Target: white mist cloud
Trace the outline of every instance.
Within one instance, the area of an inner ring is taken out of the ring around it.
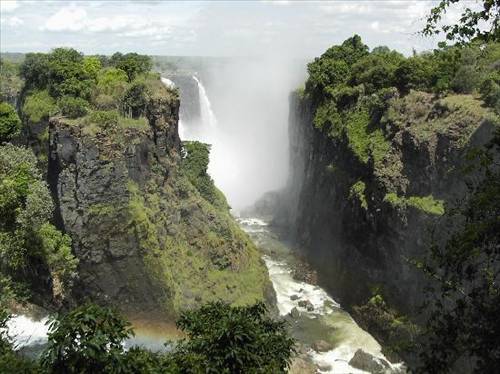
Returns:
[[[19,2],[15,0],[1,0],[0,3],[0,12],[2,15],[8,13],[12,12],[19,7]]]

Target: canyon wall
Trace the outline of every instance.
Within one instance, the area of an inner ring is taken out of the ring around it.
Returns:
[[[463,169],[467,151],[488,141],[498,118],[477,99],[469,95],[450,95],[441,99],[423,92],[414,91],[403,97],[395,94],[387,98],[387,109],[375,128],[383,128],[385,138],[379,148],[384,149],[383,157],[361,160],[348,136],[332,138],[313,125],[314,112],[312,100],[297,92],[290,96],[290,119],[289,123],[291,170],[287,187],[278,196],[274,223],[285,228],[298,247],[318,271],[320,282],[328,287],[336,299],[346,307],[365,303],[371,295],[381,293],[389,303],[405,313],[414,314],[420,302],[425,282],[421,272],[410,262],[422,258],[429,246],[431,230],[440,230],[440,218],[447,203],[451,204],[466,191]]]

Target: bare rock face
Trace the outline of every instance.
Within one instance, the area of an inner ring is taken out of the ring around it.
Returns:
[[[266,269],[255,247],[232,219],[228,211],[214,206],[203,198],[182,170],[181,147],[177,129],[179,102],[175,97],[159,96],[151,99],[147,112],[147,121],[121,124],[108,128],[78,120],[52,118],[49,128],[50,139],[48,169],[48,179],[57,207],[57,225],[72,237],[74,254],[80,259],[79,278],[73,290],[73,300],[78,302],[86,298],[102,303],[115,305],[128,313],[144,312],[175,316],[180,310],[219,298],[238,304],[273,299],[273,293]]]

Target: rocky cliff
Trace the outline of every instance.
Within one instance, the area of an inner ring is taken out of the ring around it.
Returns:
[[[176,315],[181,309],[219,298],[238,304],[273,298],[273,293],[266,270],[255,247],[235,223],[226,208],[216,207],[204,198],[186,176],[182,166],[181,145],[178,134],[179,99],[170,93],[155,96],[148,104],[145,118],[133,119],[120,119],[117,123],[97,122],[87,117],[73,120],[58,117],[50,119],[49,138],[48,180],[57,206],[57,225],[72,237],[74,252],[80,262],[78,279],[73,289],[73,301],[88,298],[118,306],[127,313],[143,312]]]
[[[314,108],[311,99],[294,92],[289,102],[291,107],[289,127],[291,164],[291,172],[287,187],[279,197],[279,213],[275,218],[275,223],[288,228],[288,232],[318,271],[321,283],[329,287],[335,297],[346,307],[365,303],[372,293],[380,293],[402,312],[413,314],[420,301],[424,284],[421,274],[409,261],[423,257],[427,248],[430,231],[435,228],[447,202],[451,202],[465,191],[465,184],[462,169],[467,151],[475,146],[482,145],[490,139],[494,125],[499,119],[477,99],[469,95],[452,95],[442,98],[426,93],[414,91],[402,98],[396,93],[386,98],[387,109],[376,127],[383,130],[385,137],[375,149],[383,149],[380,157],[361,158],[356,144],[346,136],[333,138],[314,126]],[[372,130],[368,126],[366,138],[371,139]]]

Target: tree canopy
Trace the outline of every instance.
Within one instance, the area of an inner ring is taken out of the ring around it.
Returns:
[[[476,38],[483,41],[500,41],[500,0],[481,0],[478,2],[468,2],[460,0],[441,0],[438,5],[433,8],[427,17],[426,25],[422,34],[429,36],[443,32],[448,40],[455,40],[459,42],[464,43]],[[445,14],[458,3],[467,4],[461,15],[458,23],[454,24],[441,24]],[[479,3],[479,8],[474,6]]]

